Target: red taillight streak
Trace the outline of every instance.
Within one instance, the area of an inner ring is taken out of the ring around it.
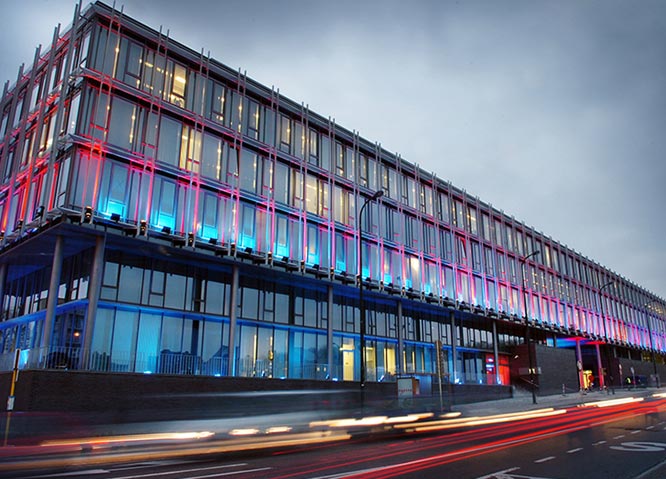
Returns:
[[[543,439],[561,435],[585,429],[594,425],[598,425],[616,421],[631,416],[640,415],[644,413],[633,409],[629,411],[617,411],[614,415],[603,414],[606,418],[600,421],[591,418],[587,419],[576,426],[562,426],[540,431],[535,435],[526,434],[522,436],[514,437],[510,439],[462,449],[458,451],[454,451],[440,455],[421,459],[401,465],[389,466],[383,470],[372,473],[364,473],[363,478],[368,479],[385,479],[398,476],[410,472],[414,472],[478,456],[490,452],[495,452],[513,447],[517,445],[531,443]],[[652,409],[652,407],[645,407],[639,409]],[[353,474],[347,477],[354,477]]]
[[[512,437],[454,451],[417,461],[427,462],[427,465],[412,466],[420,470],[474,457],[490,452],[491,448],[493,452],[555,436],[584,429],[591,426],[616,421],[632,415],[642,414],[651,409],[656,410],[654,403],[646,404],[629,403],[606,408],[573,408],[568,410],[567,414],[549,417],[547,422],[540,418],[506,423],[449,434],[444,437],[439,436],[409,442],[409,447],[379,455],[368,457],[367,452],[359,450],[357,458],[345,457],[345,465],[355,465],[385,459],[394,458],[414,452],[421,452],[454,444],[471,439],[477,441],[511,433]],[[328,457],[326,464],[315,468],[310,465],[300,467],[296,470],[273,479],[285,479],[296,476],[303,472],[316,473],[336,468],[338,464],[331,464]],[[398,473],[385,471],[367,472],[362,473],[364,478],[374,478],[393,477],[397,474],[408,472],[408,469],[399,469]],[[551,427],[545,430],[541,429],[532,433],[526,432],[520,436],[515,436],[516,433],[532,430],[536,426],[543,428],[544,424]],[[586,416],[576,425],[571,425],[581,415]],[[325,446],[316,446],[307,450],[321,449]],[[666,405],[666,401],[660,401],[659,407]],[[393,470],[402,466],[386,466]]]

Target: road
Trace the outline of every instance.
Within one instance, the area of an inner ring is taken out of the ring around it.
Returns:
[[[403,478],[422,479],[452,477],[459,479],[654,479],[666,477],[666,400],[650,398],[643,401],[602,407],[590,406],[531,413],[529,418],[514,416],[470,421],[429,419],[400,426],[400,435],[391,430],[382,436],[341,434],[346,440],[328,442],[308,441],[248,452],[220,452],[215,441],[201,443],[201,447],[185,456],[150,454],[162,450],[148,448],[134,461],[124,457],[120,463],[104,459],[59,469],[4,471],[15,478],[47,478],[150,479],[156,478],[185,479],[237,478],[242,479],[321,479],[356,478],[374,479]],[[90,457],[90,453],[80,452],[70,462],[79,457]],[[113,452],[123,456],[124,450]]]

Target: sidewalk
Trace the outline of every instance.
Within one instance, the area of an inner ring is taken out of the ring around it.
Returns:
[[[524,392],[517,392],[513,398],[491,401],[453,405],[452,411],[459,412],[464,416],[483,416],[548,408],[561,408],[574,407],[584,403],[626,398],[633,397],[648,397],[657,392],[665,392],[664,389],[648,388],[628,389],[615,389],[615,395],[611,390],[603,391],[593,391],[585,393],[572,393],[543,396],[536,396],[537,404],[533,403],[532,394]]]

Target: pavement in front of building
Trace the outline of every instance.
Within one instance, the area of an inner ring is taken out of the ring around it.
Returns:
[[[547,408],[561,408],[574,407],[584,403],[633,397],[648,397],[657,392],[666,392],[666,389],[649,388],[627,389],[616,388],[615,390],[581,392],[543,396],[536,396],[536,404],[534,404],[532,395],[527,392],[517,390],[512,398],[498,400],[464,404],[456,404],[452,406],[452,411],[461,412],[463,416],[469,417],[474,416],[483,416],[524,411]]]

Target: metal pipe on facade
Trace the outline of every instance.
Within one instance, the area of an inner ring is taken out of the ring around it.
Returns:
[[[526,262],[529,258],[534,257],[541,252],[537,250],[525,256],[518,259],[521,264],[521,280],[523,291],[524,302],[525,308],[526,342],[528,353],[528,362],[530,382],[530,386],[532,394],[532,398],[533,404],[537,404],[536,393],[536,389],[534,369],[535,369],[534,360],[532,352],[529,319],[529,314],[527,300],[528,299],[527,292],[527,288],[525,282],[525,274],[524,269]]]
[[[358,253],[359,261],[359,296],[360,318],[360,380],[361,406],[364,407],[365,399],[366,366],[365,363],[365,343],[366,315],[363,290],[364,291],[363,271],[362,250],[363,252],[362,235],[363,225],[362,220],[364,210],[369,203],[378,199],[384,195],[383,190],[377,190],[371,197],[366,199],[359,211],[358,221],[359,225]]]

